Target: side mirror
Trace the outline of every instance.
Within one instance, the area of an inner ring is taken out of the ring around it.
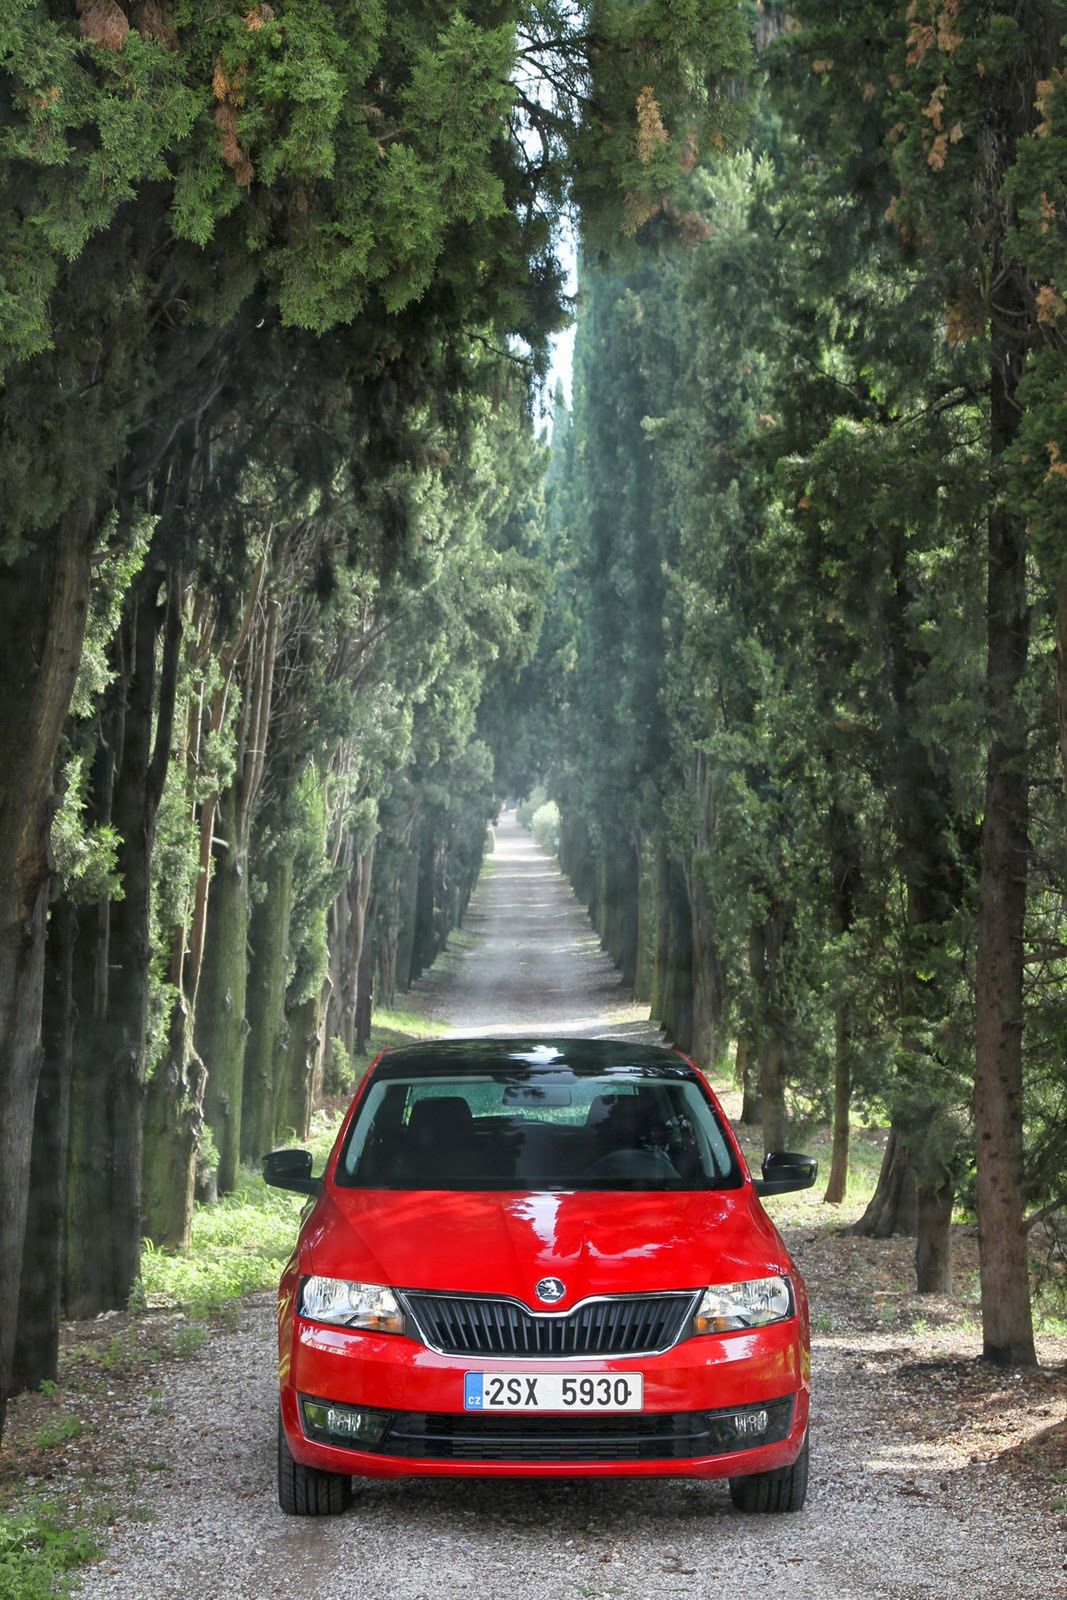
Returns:
[[[818,1162],[815,1158],[793,1152],[769,1152],[764,1156],[762,1164],[762,1178],[754,1181],[754,1187],[758,1195],[765,1196],[806,1189],[815,1183],[818,1171]]]
[[[310,1152],[298,1149],[283,1149],[268,1153],[262,1159],[262,1174],[268,1185],[309,1195],[319,1195],[322,1179],[312,1177],[313,1156]]]

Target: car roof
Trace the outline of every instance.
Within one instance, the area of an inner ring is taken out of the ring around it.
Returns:
[[[519,1036],[481,1037],[434,1040],[387,1050],[374,1070],[377,1078],[471,1074],[496,1071],[527,1076],[554,1075],[573,1076],[614,1074],[633,1077],[694,1076],[693,1069],[681,1055],[671,1048],[615,1039]]]

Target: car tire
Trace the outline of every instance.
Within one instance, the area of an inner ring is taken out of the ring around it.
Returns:
[[[296,1461],[290,1451],[279,1413],[277,1462],[278,1502],[283,1513],[300,1516],[338,1515],[348,1509],[353,1499],[352,1477],[307,1467]]]
[[[789,1467],[729,1479],[731,1499],[738,1510],[748,1513],[798,1512],[803,1508],[807,1493],[809,1469],[809,1445],[807,1435],[795,1462]]]

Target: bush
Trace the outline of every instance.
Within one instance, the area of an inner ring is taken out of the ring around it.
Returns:
[[[537,809],[532,818],[532,830],[534,841],[538,848],[547,854],[554,856],[558,854],[560,839],[560,815],[558,807],[554,801],[548,800]]]
[[[200,1139],[196,1155],[196,1184],[199,1192],[213,1179],[218,1170],[220,1155],[209,1125],[205,1122],[201,1130]]]
[[[546,789],[542,785],[536,784],[527,798],[518,803],[516,810],[517,820],[521,826],[531,829],[534,814],[544,805],[548,798]]]
[[[54,1600],[70,1594],[70,1576],[79,1565],[97,1558],[101,1552],[100,1544],[90,1530],[73,1524],[46,1502],[34,1501],[16,1513],[0,1513],[0,1600]]]
[[[324,1095],[334,1098],[350,1094],[354,1085],[354,1065],[342,1039],[335,1034],[331,1039],[326,1056],[323,1085]]]

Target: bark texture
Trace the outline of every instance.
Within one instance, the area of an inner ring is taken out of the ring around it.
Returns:
[[[784,1016],[780,997],[781,965],[791,917],[790,908],[783,902],[772,900],[765,920],[753,927],[750,934],[749,963],[756,999],[755,1045],[757,1058],[757,1081],[765,1152],[785,1149],[789,1138],[785,1099],[787,1048]]]
[[[895,1235],[916,1235],[918,1228],[916,1176],[908,1158],[905,1136],[898,1121],[891,1125],[875,1191],[862,1216],[850,1230],[866,1237],[885,1238]]]
[[[205,1110],[219,1153],[218,1188],[221,1195],[235,1188],[240,1156],[245,1047],[248,1029],[246,1006],[248,964],[249,848],[252,817],[263,776],[270,714],[279,612],[277,602],[268,601],[254,619],[247,636],[247,648],[240,664],[242,693],[235,778],[220,799],[217,817],[216,864],[208,901],[203,963],[196,1003],[196,1047],[207,1072]]]
[[[149,1083],[145,1103],[143,1172],[142,1177],[142,1222],[144,1235],[160,1248],[177,1249],[188,1246],[191,1228],[197,1157],[204,1123],[203,1110],[206,1075],[203,1064],[193,1047],[192,1019],[187,998],[180,995],[171,1014],[166,1049]]]
[[[72,963],[76,921],[71,906],[57,907],[49,924],[42,1030],[43,1059],[35,1110],[29,1200],[23,1256],[12,1392],[38,1388],[43,1380],[57,1378],[61,1300],[63,1226],[64,1222],[72,1044],[76,1017],[72,992]]]
[[[14,562],[0,567],[0,1437],[12,1375],[37,1086],[41,1063],[41,1031],[47,907],[52,868],[49,839],[54,802],[53,777],[60,738],[75,683],[87,615],[92,534],[91,512],[83,505]]]
[[[1024,522],[1003,501],[994,508],[988,522],[987,687],[991,730],[981,844],[981,882],[976,983],[976,1052],[974,1099],[984,1355],[1002,1365],[1034,1364],[1035,1356],[1023,1207],[1023,948],[1028,856],[1028,792],[1026,715],[1019,694],[1027,663],[1029,622],[1026,588],[1026,534]],[[1013,440],[1019,416],[1014,399],[1018,356],[1013,349],[994,350],[992,405],[992,447],[995,460]]]
[[[824,1202],[841,1203],[846,1196],[848,1172],[853,1045],[853,1020],[851,1000],[847,993],[839,996],[835,1008],[834,1028],[835,1038],[832,1154]],[[835,799],[829,809],[829,862],[831,882],[831,899],[834,931],[840,937],[847,936],[853,924],[857,881],[860,872],[858,839],[854,820]]]
[[[160,602],[161,571],[151,557],[132,589],[119,639],[120,669],[97,763],[97,804],[119,835],[117,864],[122,884],[122,896],[98,910],[96,947],[86,949],[78,991],[86,1012],[75,1043],[67,1204],[66,1305],[70,1316],[87,1316],[126,1305],[139,1273],[141,1231],[142,1131],[150,989],[152,862],[156,817],[169,760],[181,642],[180,575],[173,575]],[[157,683],[156,647],[161,628],[165,637]]]
[[[253,910],[250,923],[247,997],[248,1037],[245,1051],[241,1137],[242,1160],[254,1163],[272,1147],[283,1044],[290,925],[293,902],[293,853],[284,840],[272,848],[264,875],[265,893]]]

